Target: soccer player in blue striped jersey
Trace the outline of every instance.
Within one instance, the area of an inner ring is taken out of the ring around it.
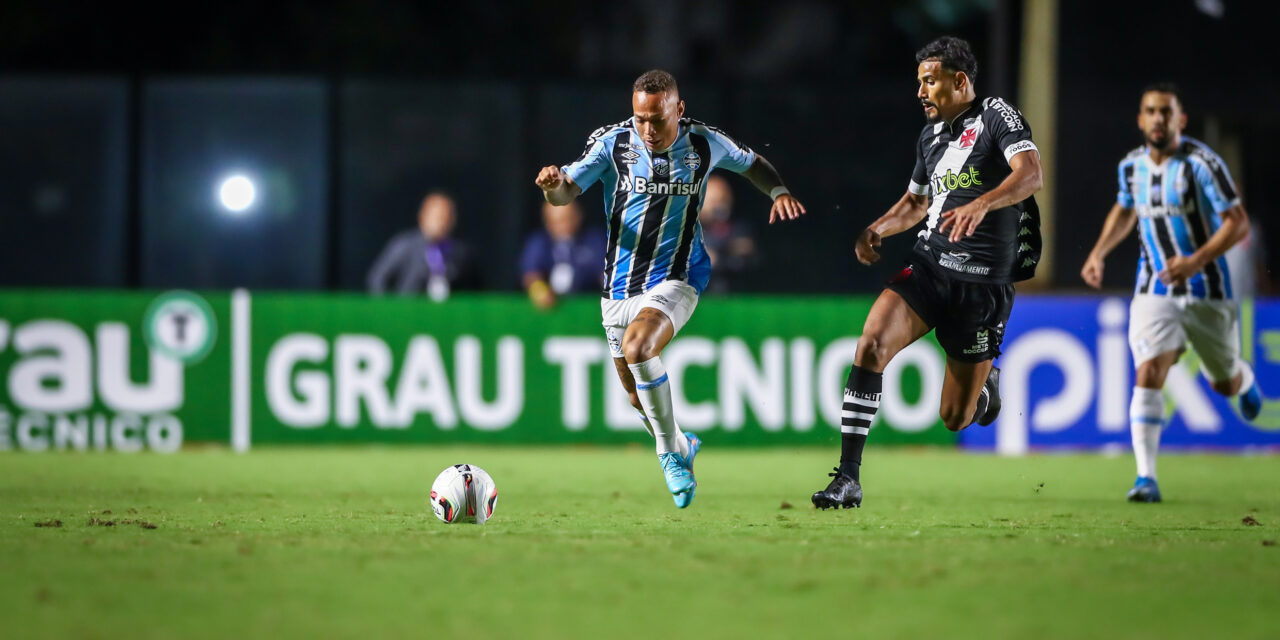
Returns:
[[[582,156],[565,166],[544,166],[535,180],[549,203],[564,206],[596,182],[601,182],[608,221],[607,251],[604,257],[603,326],[617,373],[647,429],[655,438],[659,462],[677,507],[688,507],[697,488],[691,465],[701,443],[695,435],[682,433],[673,414],[670,386],[659,354],[691,316],[710,275],[710,259],[704,247],[698,215],[708,174],[718,168],[741,174],[773,200],[769,222],[797,219],[806,209],[791,195],[775,169],[766,159],[714,127],[684,117],[685,106],[673,75],[657,69],[642,74],[633,85],[631,119],[592,132]]]
[[[1252,368],[1240,356],[1238,310],[1224,253],[1249,234],[1249,219],[1223,160],[1203,143],[1181,134],[1188,120],[1177,88],[1171,84],[1156,84],[1143,89],[1137,121],[1146,143],[1126,155],[1118,167],[1119,193],[1080,275],[1094,288],[1101,287],[1105,257],[1137,226],[1141,240],[1136,287],[1130,310],[1129,340],[1137,377],[1130,408],[1131,434],[1139,477],[1126,497],[1133,502],[1160,502],[1161,496],[1156,479],[1156,458],[1164,415],[1162,389],[1168,373],[1190,341],[1202,360],[1202,369],[1215,391],[1228,397],[1237,395],[1241,414],[1250,421],[1258,415],[1262,400]]]

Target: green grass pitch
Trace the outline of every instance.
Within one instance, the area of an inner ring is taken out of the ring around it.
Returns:
[[[1136,506],[1122,501],[1133,475],[1129,457],[1043,456],[1009,459],[952,452],[868,449],[863,509],[820,512],[809,507],[808,494],[825,484],[836,449],[717,449],[712,438],[696,464],[701,487],[691,509],[675,510],[649,448],[261,448],[242,456],[221,449],[191,450],[175,455],[0,454],[0,638],[394,638],[1131,638],[1280,638],[1280,460],[1273,457],[1165,456],[1160,461],[1165,504]],[[442,524],[428,510],[425,493],[438,470],[457,461],[480,465],[494,476],[500,495],[494,520],[483,526]]]

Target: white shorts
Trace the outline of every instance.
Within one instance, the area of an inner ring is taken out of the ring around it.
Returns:
[[[1199,356],[1205,376],[1213,383],[1231,380],[1236,375],[1240,349],[1237,303],[1231,300],[1207,300],[1184,296],[1174,297],[1145,294],[1134,295],[1130,308],[1129,341],[1135,366],[1166,352],[1183,350],[1188,340]]]
[[[699,296],[695,288],[682,281],[671,280],[661,282],[644,294],[619,300],[609,299],[601,299],[602,322],[608,342],[612,358],[623,358],[622,339],[627,327],[643,308],[655,308],[664,313],[671,321],[676,335],[689,320],[697,304]]]

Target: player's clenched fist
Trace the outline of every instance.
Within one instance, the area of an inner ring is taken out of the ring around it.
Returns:
[[[880,259],[880,255],[877,250],[881,245],[881,235],[868,227],[861,233],[856,242],[855,250],[858,260],[865,265],[869,265],[874,263]]]
[[[562,170],[557,166],[545,166],[540,171],[534,183],[543,190],[547,191],[559,188],[564,182]]]

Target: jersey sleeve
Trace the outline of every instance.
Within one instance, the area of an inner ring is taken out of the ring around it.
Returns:
[[[1118,167],[1118,191],[1116,199],[1117,204],[1126,209],[1132,209],[1135,205],[1135,201],[1130,182],[1133,170],[1133,163],[1128,161],[1122,161]]]
[[[608,141],[612,139],[603,137],[608,128],[603,128],[596,131],[589,137],[582,155],[574,161],[561,167],[566,174],[582,191],[586,191],[591,185],[598,181],[610,166],[612,161],[610,157]]]
[[[921,147],[922,145],[918,142],[917,146],[916,159],[911,179],[908,186],[908,191],[915,195],[922,196],[926,196],[930,195],[930,179],[926,171],[925,158]]]
[[[1201,190],[1210,203],[1215,213],[1220,213],[1241,202],[1225,163],[1215,155],[1209,154],[1194,154],[1191,159],[1191,163],[1195,179]]]
[[[713,166],[737,173],[743,173],[755,162],[757,155],[753,150],[737,141],[719,129],[712,127],[706,127],[706,136],[711,148]]]
[[[984,125],[995,145],[1002,152],[1006,162],[1019,153],[1039,150],[1033,141],[1030,127],[1019,111],[1001,98],[989,98],[984,111]]]

